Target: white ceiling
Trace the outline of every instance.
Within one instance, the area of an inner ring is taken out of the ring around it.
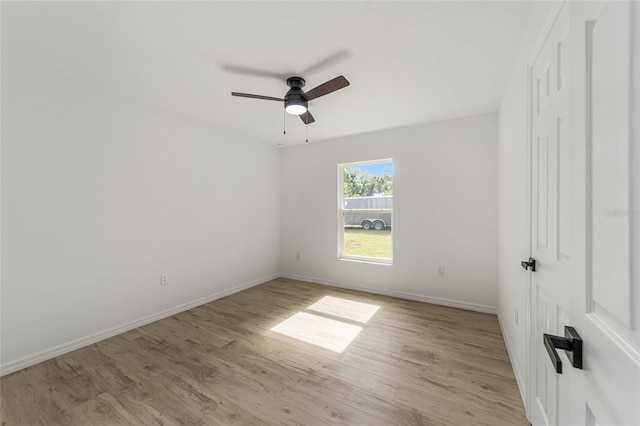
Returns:
[[[310,102],[310,110],[317,121],[308,127],[311,142],[337,137],[493,111],[497,110],[530,6],[529,2],[136,2],[2,3],[2,54],[16,57],[117,95],[272,144],[304,144],[305,127],[298,117],[286,115],[287,135],[283,135],[283,107],[275,102],[232,97],[231,90],[283,98],[286,89],[285,78],[297,74],[307,79],[306,91],[336,76],[343,75],[352,83],[349,87]]]

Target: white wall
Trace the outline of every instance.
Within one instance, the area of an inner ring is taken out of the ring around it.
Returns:
[[[538,2],[533,5],[529,21],[521,42],[511,76],[500,107],[498,117],[499,138],[498,153],[499,180],[498,271],[498,314],[506,342],[523,399],[525,400],[527,315],[527,273],[520,267],[520,262],[528,258],[530,252],[527,243],[527,139],[528,135],[527,122],[527,77],[528,63],[534,52],[535,47],[540,45],[545,23],[550,12],[558,4]],[[518,313],[518,321],[516,324],[516,309]]]
[[[219,131],[58,76],[49,70],[38,71],[5,55],[2,59],[2,292],[1,297],[2,369],[5,373],[205,301],[279,275],[279,153],[277,148],[223,134]],[[160,286],[160,273],[168,273],[169,285]]]
[[[316,144],[312,143],[283,149],[281,157],[281,272],[286,276],[318,282],[487,311],[495,311],[497,278],[497,117],[495,113],[348,137]],[[394,224],[393,231],[394,259],[393,266],[337,260],[337,163],[394,158]],[[445,265],[445,277],[437,277],[438,265]]]

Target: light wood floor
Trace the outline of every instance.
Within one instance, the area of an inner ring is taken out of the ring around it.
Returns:
[[[2,425],[232,425],[294,424],[305,425],[528,425],[496,316],[289,280],[277,279],[3,377],[0,382]],[[346,331],[362,328],[341,354],[270,330],[275,326],[321,344],[347,339],[337,321],[348,325]],[[292,322],[281,323],[297,314],[306,321],[301,327]],[[361,303],[380,306],[365,324],[371,308]],[[305,331],[316,322],[329,328]],[[309,309],[326,296],[332,297]]]

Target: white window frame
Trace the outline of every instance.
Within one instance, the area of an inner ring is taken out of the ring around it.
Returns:
[[[337,214],[338,246],[338,259],[340,260],[379,264],[386,265],[393,265],[393,253],[394,249],[393,236],[393,228],[395,225],[393,218],[393,208],[389,209],[344,209],[344,169],[355,166],[363,166],[377,164],[391,163],[394,169],[393,173],[395,176],[395,165],[392,158],[386,158],[384,159],[371,160],[346,163],[341,163],[337,165],[338,179],[338,210]],[[350,212],[369,212],[378,213],[383,212],[391,214],[391,229],[392,247],[391,258],[382,258],[344,254],[344,214]]]

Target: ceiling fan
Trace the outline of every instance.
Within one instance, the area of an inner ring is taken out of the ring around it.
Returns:
[[[319,97],[323,96],[343,88],[350,84],[348,80],[343,76],[339,76],[328,81],[306,92],[302,90],[306,83],[304,79],[300,77],[294,76],[286,79],[286,84],[290,88],[283,98],[279,98],[245,93],[231,92],[232,96],[245,97],[250,98],[283,102],[285,110],[289,113],[295,115],[299,115],[302,121],[307,125],[316,121],[308,109],[308,102]]]

